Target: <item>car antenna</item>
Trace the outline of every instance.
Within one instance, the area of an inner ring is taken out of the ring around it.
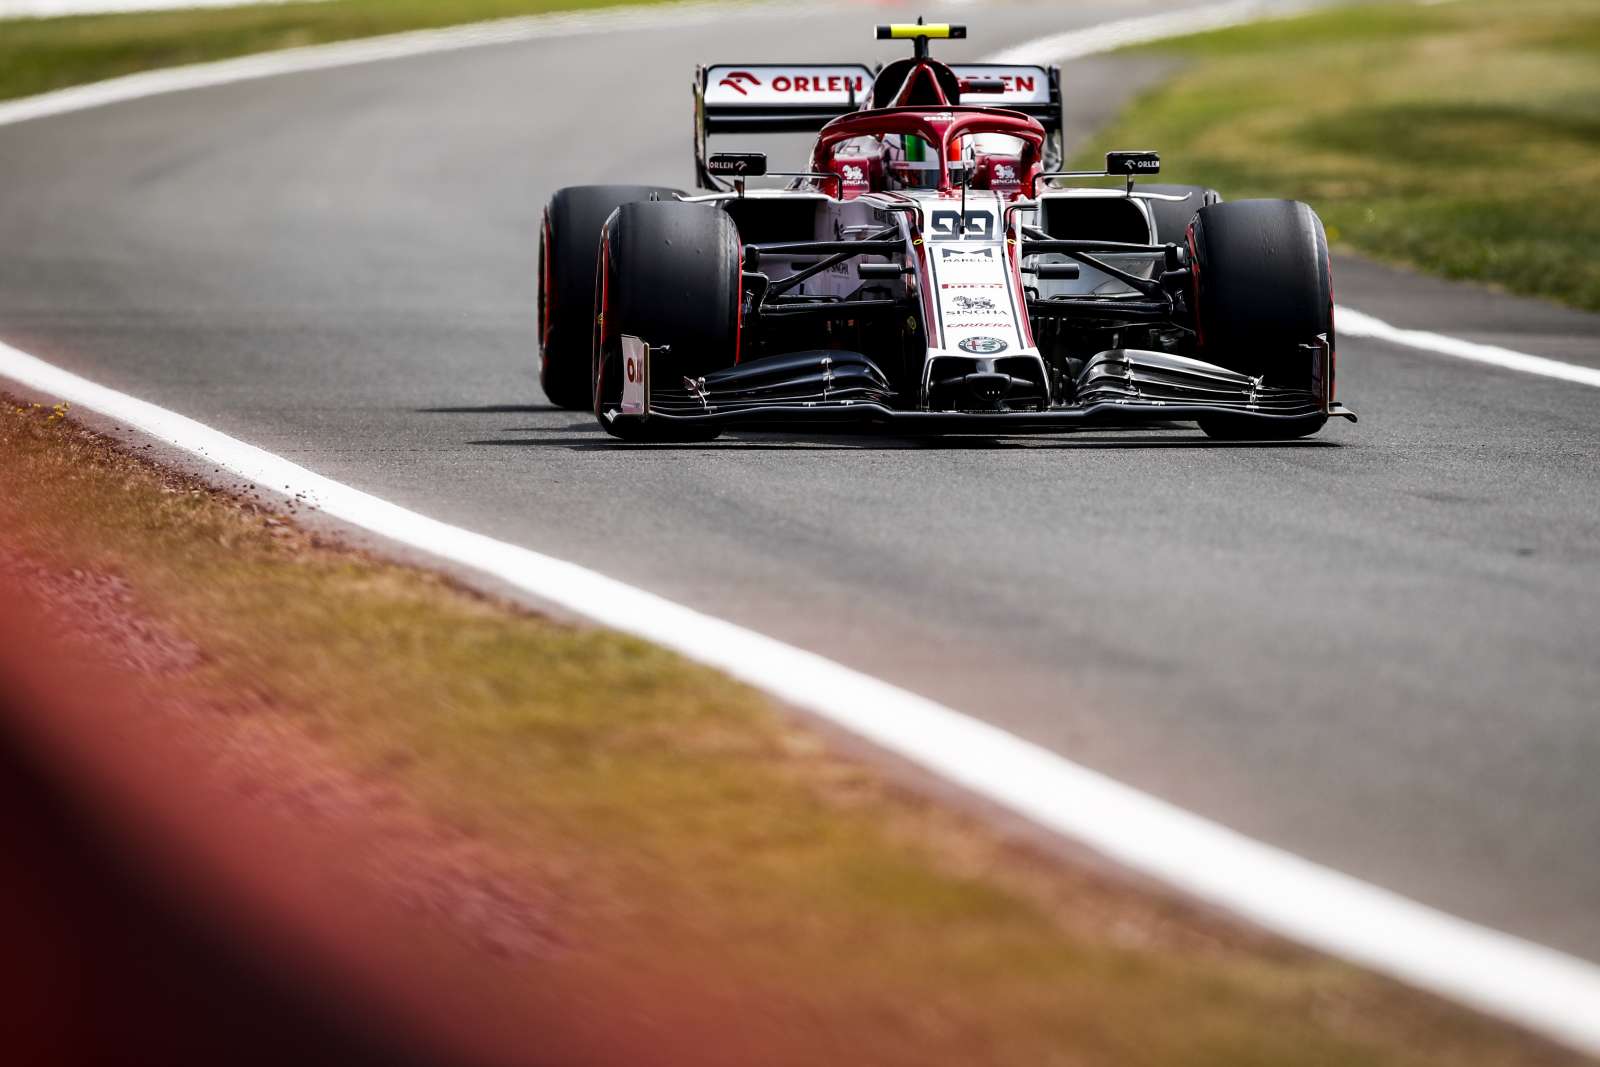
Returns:
[[[876,31],[877,40],[912,39],[915,59],[924,60],[930,57],[929,42],[931,38],[947,39],[952,38],[961,39],[967,37],[966,26],[962,24],[928,23],[919,14],[916,23],[878,25]]]

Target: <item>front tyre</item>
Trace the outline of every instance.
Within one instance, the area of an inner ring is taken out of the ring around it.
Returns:
[[[651,200],[652,196],[666,199],[675,195],[674,190],[659,187],[628,185],[564,187],[552,197],[543,215],[539,249],[538,323],[540,354],[540,384],[547,398],[558,407],[581,411],[591,407],[590,374],[592,320],[595,303],[595,282],[601,230],[607,218],[623,203]]]
[[[1137,191],[1187,197],[1181,201],[1147,199],[1142,201],[1151,213],[1155,231],[1155,243],[1186,245],[1188,227],[1200,208],[1222,202],[1221,195],[1214,189],[1202,186],[1164,183],[1141,183],[1137,187]]]
[[[1195,310],[1200,359],[1264,380],[1265,384],[1330,396],[1334,338],[1332,284],[1326,236],[1321,221],[1307,204],[1285,200],[1243,200],[1201,207],[1188,233],[1195,284]],[[1327,421],[1325,411],[1291,419],[1275,420],[1221,416],[1198,420],[1207,436],[1232,439],[1277,440],[1303,437],[1318,432]],[[1317,344],[1320,337],[1327,337],[1327,359],[1308,358],[1305,346]]]
[[[630,441],[712,440],[721,432],[716,426],[678,424],[618,413],[622,390],[621,336],[634,335],[652,347],[651,376],[655,381],[674,382],[731,366],[738,361],[741,336],[742,250],[734,220],[718,206],[677,202],[647,202],[622,205],[607,224],[601,247],[592,364],[594,410],[600,424],[613,436]]]

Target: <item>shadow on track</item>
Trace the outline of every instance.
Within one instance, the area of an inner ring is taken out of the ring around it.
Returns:
[[[561,448],[580,451],[659,451],[694,452],[786,450],[796,451],[985,450],[1057,449],[1070,450],[1325,448],[1341,446],[1338,441],[1314,438],[1281,441],[1227,440],[1207,438],[1196,427],[1181,423],[1147,424],[1136,430],[1119,431],[1102,427],[1052,435],[1019,435],[999,438],[974,435],[906,436],[886,432],[848,433],[733,431],[712,442],[658,443],[631,443],[609,438],[590,420],[559,424],[504,427],[498,432],[530,436],[469,439],[465,445],[481,447]],[[569,410],[546,404],[431,407],[415,409],[421,414],[572,414]]]
[[[415,409],[416,413],[429,414],[538,414],[558,412],[564,410],[549,404],[530,404],[526,405],[497,405],[430,407]]]
[[[964,451],[1046,449],[1077,450],[1152,449],[1192,449],[1341,448],[1339,441],[1308,439],[1280,441],[1232,441],[1195,437],[1162,436],[1071,438],[1058,437],[1008,438],[967,437],[911,438],[850,435],[829,435],[823,438],[795,435],[727,436],[712,442],[672,443],[629,443],[594,434],[577,437],[541,437],[481,439],[464,442],[470,446],[497,447],[558,448],[580,451],[652,451],[697,452],[783,450],[796,451],[824,451],[957,450]]]

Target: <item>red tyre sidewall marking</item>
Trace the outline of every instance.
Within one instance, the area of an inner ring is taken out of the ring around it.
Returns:
[[[605,378],[609,331],[612,318],[609,305],[609,237],[609,227],[605,227],[601,235],[601,253],[598,271],[600,286],[600,317],[595,326],[595,367],[593,387],[594,410],[597,417],[601,416],[603,405],[603,389]]]

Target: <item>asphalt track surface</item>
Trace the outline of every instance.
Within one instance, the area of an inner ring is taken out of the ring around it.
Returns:
[[[688,78],[694,61],[883,58],[866,28],[885,8],[846,13],[505,45],[175,94],[0,128],[0,338],[61,366],[195,418],[341,481],[443,519],[574,561],[919,691],[1253,836],[1475,921],[1600,960],[1600,390],[1375,343],[1341,342],[1341,398],[1363,416],[1301,444],[1239,447],[1205,441],[1189,428],[1047,439],[943,442],[743,434],[694,447],[619,447],[582,415],[549,409],[536,387],[532,312],[539,208],[557,186],[593,180],[689,180]],[[1395,323],[1600,367],[1600,319],[1341,258],[1334,267],[1339,301]],[[941,51],[972,58],[1044,33],[1175,5],[1099,3],[950,9],[974,35]],[[1068,82],[1077,134],[1107,116],[1156,66],[1099,59],[1074,63]]]

